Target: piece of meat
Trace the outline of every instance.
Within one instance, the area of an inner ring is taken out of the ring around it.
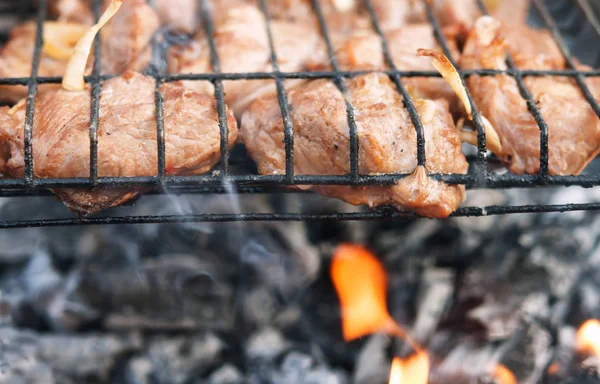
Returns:
[[[4,45],[0,51],[0,77],[5,78],[26,78],[31,76],[36,30],[35,22],[31,21],[23,24],[15,28],[11,33],[9,41]],[[66,68],[67,59],[54,57],[46,53],[42,49],[38,70],[38,76],[43,77],[47,77],[62,76]],[[14,103],[21,99],[27,95],[27,86],[22,86],[2,85],[0,88],[0,100],[7,103]],[[55,89],[60,85],[56,84],[40,84],[38,87],[38,92],[43,92],[50,89]]]
[[[160,20],[160,24],[174,30],[190,34],[194,32],[197,27],[198,9],[199,0],[154,0],[154,5]],[[60,20],[65,21],[82,23],[86,25],[91,25],[95,22],[92,10],[92,0],[51,0],[48,2],[50,14]],[[103,8],[107,6],[110,0],[101,0]],[[219,0],[224,3],[233,0]],[[126,0],[124,6],[128,5]]]
[[[60,21],[81,23],[82,24],[90,26],[94,24],[94,16],[91,9],[91,0],[48,0],[49,15],[56,17]]]
[[[217,26],[213,37],[219,58],[221,73],[272,72],[270,51],[265,21],[262,13],[255,6],[243,6],[230,10],[222,23]],[[307,58],[313,55],[320,36],[314,31],[300,24],[272,20],[271,27],[280,70],[284,72],[298,71],[302,69]],[[194,42],[184,49],[178,48],[171,49],[169,68],[171,73],[212,73],[207,39],[200,33]],[[225,90],[225,101],[238,117],[251,101],[262,94],[275,92],[275,83],[271,80],[235,80],[223,82]],[[189,89],[213,95],[213,85],[207,81],[184,81],[183,84]]]
[[[432,0],[431,4],[436,15],[439,21],[442,26],[462,25],[466,28],[470,28],[473,24],[482,14],[476,0]],[[501,21],[506,25],[511,27],[525,25],[528,17],[530,5],[530,0],[483,0],[490,14]]]
[[[502,32],[506,39],[508,51],[513,59],[516,66],[522,69],[558,70],[566,67],[565,59],[560,50],[550,31],[542,29],[534,29],[525,25],[508,27],[505,25]]]
[[[156,12],[148,6],[145,0],[128,0],[123,5],[120,11],[102,30],[102,48],[101,71],[105,74],[120,74],[127,70],[141,71],[147,67],[150,61],[150,43],[152,36],[159,26]],[[61,77],[64,73],[73,48],[79,39],[88,28],[86,25],[69,22],[44,22],[44,44],[42,48],[38,70],[38,77]],[[36,30],[35,22],[29,21],[11,31],[11,38],[0,51],[0,78],[26,78],[31,76]],[[13,104],[27,95],[27,86],[0,86],[0,100]],[[37,89],[39,93],[58,88],[60,84],[40,84]],[[93,56],[88,62],[87,75],[92,74]]]
[[[98,176],[105,177],[155,176],[157,172],[157,141],[154,88],[156,83],[152,78],[128,71],[125,75],[105,81],[101,90],[98,132]],[[36,99],[33,129],[33,147],[34,175],[38,178],[58,178],[89,177],[90,173],[90,91],[72,92],[61,89],[43,94]],[[213,98],[185,89],[179,85],[166,83],[160,88],[164,98],[164,119],[166,170],[167,175],[198,174],[206,172],[220,160],[220,133],[216,108]],[[11,177],[22,178],[24,174],[24,151],[23,132],[26,104],[24,100],[11,109],[5,107],[0,110],[0,144],[4,149],[7,144],[10,148],[9,156],[0,162],[4,167],[0,172]],[[70,209],[87,214],[98,212],[106,208],[117,205],[139,194],[141,190],[137,188],[105,189],[95,190],[65,188],[54,191]],[[233,146],[237,138],[237,126],[233,115],[228,110],[229,144]]]
[[[600,142],[600,122],[572,78],[536,77],[525,77],[525,83],[548,126],[549,146],[549,174],[554,175],[576,175],[597,155]],[[529,111],[525,100],[521,97],[515,79],[506,75],[494,76],[470,76],[467,83],[476,104],[479,109],[490,121],[500,137],[502,149],[497,155],[506,161],[511,172],[519,174],[527,173],[532,174],[540,171],[540,129]],[[501,36],[501,24],[495,19],[488,17],[481,17],[477,22],[468,39],[461,58],[461,66],[466,69],[507,69],[504,59],[507,48],[505,40]],[[519,59],[522,66],[529,67],[545,62],[535,56],[527,57],[524,51]]]
[[[190,34],[194,33],[198,25],[199,0],[155,0],[155,7],[159,15],[161,24],[171,29]]]
[[[102,39],[102,47],[101,70],[103,74],[120,74],[127,70],[141,71],[147,67],[151,58],[151,40],[160,25],[157,13],[145,0],[126,0],[120,10],[101,31]]]
[[[358,133],[359,149],[359,170],[361,174],[401,173],[411,175],[390,186],[314,186],[306,187],[325,195],[336,197],[355,205],[366,204],[372,207],[383,205],[392,205],[398,208],[409,209],[429,217],[446,217],[454,211],[464,199],[465,191],[464,186],[447,184],[428,178],[424,167],[417,167],[417,154],[416,133],[402,99],[387,75],[371,72],[346,81],[348,92],[347,99],[352,101]],[[290,106],[290,112],[295,131],[294,142],[294,155],[295,175],[344,175],[350,171],[349,150],[349,130],[346,111],[345,97],[331,81],[323,79],[305,82],[288,90],[287,95]],[[251,156],[256,161],[260,174],[281,174],[285,172],[284,127],[277,97],[268,96],[256,100],[243,115],[240,128],[244,142]],[[423,122],[426,144],[426,171],[433,173],[466,173],[468,164],[461,150],[461,143],[446,100],[417,100],[416,107]]]
[[[410,24],[403,27],[385,32],[386,39],[391,57],[397,69],[403,71],[432,71],[431,59],[417,56],[417,50],[421,48],[431,50],[440,50],[431,25],[424,23]],[[339,43],[336,52],[336,60],[341,70],[386,70],[387,66],[383,52],[381,38],[372,31],[361,31],[354,34],[344,41]],[[433,99],[444,98],[449,101],[453,111],[457,112],[461,110],[460,104],[456,96],[450,87],[441,77],[404,77],[403,83],[413,98]],[[308,68],[315,71],[326,70],[331,70],[327,48],[321,44],[317,53],[307,64]],[[450,36],[448,41],[455,60],[459,59],[459,53]]]

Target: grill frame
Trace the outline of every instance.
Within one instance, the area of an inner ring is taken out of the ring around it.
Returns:
[[[329,52],[331,71],[315,72],[281,72],[274,47],[267,1],[260,0],[259,7],[267,21],[266,25],[272,68],[272,72],[238,73],[222,73],[213,34],[214,28],[207,0],[199,0],[202,25],[208,40],[212,73],[194,74],[164,74],[153,61],[146,73],[156,80],[155,92],[158,154],[157,175],[152,177],[98,177],[98,142],[99,96],[103,81],[115,76],[101,74],[101,36],[97,36],[93,47],[95,59],[92,75],[84,80],[91,85],[90,160],[90,178],[40,179],[35,177],[32,149],[33,122],[38,84],[61,83],[62,77],[38,77],[44,23],[47,15],[47,0],[39,0],[36,22],[36,39],[31,76],[26,78],[0,78],[0,85],[24,85],[28,87],[24,130],[25,146],[25,179],[0,179],[0,197],[16,196],[49,195],[48,188],[71,187],[97,188],[110,187],[157,187],[160,191],[171,190],[187,193],[227,193],[223,185],[235,185],[240,193],[277,193],[293,191],[273,187],[300,185],[382,185],[391,184],[409,175],[402,174],[360,175],[358,164],[359,143],[352,105],[347,101],[347,114],[350,131],[350,172],[345,175],[296,175],[294,171],[294,129],[284,85],[285,79],[331,79],[343,94],[346,90],[343,80],[373,71],[341,71],[337,64],[326,21],[318,0],[310,0],[319,22],[320,31]],[[558,76],[574,78],[594,112],[600,117],[600,107],[585,82],[585,78],[600,76],[600,70],[580,71],[575,68],[574,61],[554,18],[541,0],[532,0],[532,7],[539,13],[546,28],[550,30],[567,63],[568,69],[559,71],[521,70],[515,67],[512,58],[507,56],[508,70],[461,70],[452,59],[448,43],[441,31],[441,27],[428,1],[423,0],[428,21],[432,25],[436,39],[442,50],[458,69],[463,81],[472,75],[489,76],[505,74],[516,79],[521,94],[540,129],[540,172],[536,175],[498,174],[489,170],[484,130],[480,114],[469,93],[478,140],[477,153],[468,174],[429,174],[431,178],[453,184],[463,184],[470,188],[524,188],[558,186],[579,186],[588,188],[600,185],[600,174],[572,176],[552,176],[548,174],[548,127],[522,78],[529,76]],[[286,163],[286,173],[279,175],[231,174],[227,119],[223,84],[224,80],[247,80],[251,79],[269,79],[274,81],[284,124]],[[221,159],[218,170],[207,175],[191,176],[166,175],[165,162],[164,101],[159,87],[164,83],[179,80],[207,80],[213,83],[221,136]],[[0,221],[0,228],[67,225],[224,221],[357,220],[375,220],[402,217],[419,217],[413,213],[382,208],[367,212],[345,213],[335,212],[326,214],[250,213],[148,216],[125,216],[36,220]],[[399,71],[393,63],[386,38],[381,29],[370,0],[364,0],[373,28],[380,38],[388,70],[376,72],[387,74],[405,100],[405,106],[417,133],[417,159],[419,165],[425,165],[425,142],[422,124],[415,107],[402,82],[405,77],[441,77],[436,71]],[[451,216],[485,216],[495,214],[600,210],[600,203],[586,204],[461,207]],[[579,6],[600,40],[600,22],[588,0],[571,0],[574,6]],[[100,0],[93,0],[93,10],[97,20],[100,14]],[[160,44],[155,35],[153,39],[153,51],[157,52]],[[483,0],[477,0],[480,10],[487,15]]]

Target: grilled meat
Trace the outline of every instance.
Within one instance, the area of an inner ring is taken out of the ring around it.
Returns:
[[[193,33],[197,26],[198,0],[155,0],[154,5],[160,20],[160,24],[172,29],[187,33]],[[62,21],[76,22],[88,25],[94,24],[94,18],[92,10],[92,0],[51,0],[49,4],[50,13]],[[111,0],[100,0],[105,7]],[[226,2],[230,0],[220,0]],[[127,0],[124,5],[127,6]]]
[[[133,72],[127,72],[122,76],[110,79],[104,83],[100,96],[100,106],[98,132],[98,175],[102,177],[115,176],[153,176],[157,174],[157,140],[154,91],[155,83],[153,79]],[[72,92],[61,89],[39,95],[36,101],[33,129],[33,147],[34,175],[39,178],[57,178],[90,177],[90,91]],[[164,122],[166,157],[166,171],[168,175],[199,174],[206,172],[220,160],[220,134],[216,109],[212,98],[183,88],[174,84],[165,84],[160,88],[164,98]],[[24,149],[23,130],[25,118],[25,99],[11,109],[5,107],[0,110],[0,144],[6,157],[0,161],[1,168],[0,172],[6,176],[20,178],[24,177]],[[54,191],[70,209],[88,214],[98,212],[106,208],[117,205],[140,194],[141,189],[102,189],[94,191],[64,188]],[[237,126],[233,115],[228,111],[229,143],[233,146],[237,137]]]
[[[102,73],[113,74],[120,74],[127,70],[140,71],[146,68],[150,61],[151,55],[150,42],[159,25],[159,21],[156,11],[149,6],[145,0],[127,0],[115,16],[102,30],[102,56],[101,61]]]
[[[434,11],[440,22],[444,26],[461,25],[469,29],[478,18],[482,15],[476,0],[432,0],[432,4]],[[526,24],[530,6],[530,0],[483,0],[483,1],[491,15],[502,21],[506,25],[512,27]]]
[[[91,9],[91,0],[49,0],[48,2],[49,12],[51,15],[57,17],[59,21],[72,22],[80,23],[86,25],[94,25],[94,16]]]
[[[577,174],[597,155],[600,142],[600,121],[573,80],[569,78],[543,77],[526,77],[525,82],[548,126],[549,144],[549,174],[554,175],[570,175]],[[506,75],[469,77],[467,84],[479,109],[491,122],[501,139],[502,149],[497,155],[506,161],[511,172],[519,174],[540,172],[540,129],[529,111],[527,104],[520,94],[515,79]],[[466,69],[506,69],[505,58],[507,47],[505,40],[501,38],[501,23],[489,17],[482,17],[477,22],[468,39],[461,58],[461,66]],[[519,66],[552,69],[555,64],[552,60],[547,60],[547,55],[540,58],[538,54],[539,49],[534,49],[530,52],[521,52],[518,59]],[[593,86],[593,91],[599,90]]]
[[[431,25],[423,23],[410,24],[400,28],[388,31],[385,34],[390,54],[396,68],[403,71],[428,71],[432,69],[430,59],[423,57],[418,57],[416,53],[419,48],[434,50],[440,49],[435,38]],[[387,70],[387,64],[384,56],[380,37],[373,32],[362,31],[356,33],[338,44],[336,59],[339,67],[343,70]],[[442,78],[434,77],[405,77],[402,81],[411,95],[416,98],[433,99],[444,98],[450,101],[452,109],[456,111],[460,110],[458,100],[452,90]],[[329,57],[326,47],[321,43],[318,53],[307,65],[310,70],[330,70]],[[447,37],[455,60],[459,59],[459,52],[452,40],[452,36]]]
[[[0,77],[5,78],[27,78],[31,75],[36,33],[36,26],[34,22],[27,22],[13,29],[9,40],[0,51]],[[43,50],[40,54],[40,60],[38,68],[38,76],[45,77],[61,76],[65,71],[68,55],[56,55]],[[16,86],[2,85],[0,88],[0,100],[5,102],[14,103],[27,95],[27,86]],[[51,89],[57,88],[59,84],[40,84],[38,87],[38,93]],[[46,30],[55,28],[60,29],[65,29],[69,24],[46,23]],[[67,36],[57,36],[57,39],[66,44]],[[84,29],[80,29],[80,34],[84,33]],[[46,44],[51,43],[46,40]]]
[[[401,97],[388,77],[384,74],[372,73],[347,80],[348,96],[354,108],[359,144],[359,170],[361,174],[403,173],[411,175],[390,186],[310,186],[311,189],[325,195],[337,197],[352,204],[367,204],[372,207],[383,205],[392,205],[399,208],[411,209],[421,214],[433,217],[445,217],[454,211],[463,200],[465,193],[464,186],[449,185],[428,178],[426,172],[439,173],[466,173],[468,164],[461,150],[460,140],[445,100],[417,100],[416,106],[424,126],[427,159],[426,168],[417,167],[417,154],[416,133]],[[300,84],[288,90],[287,95],[295,131],[294,146],[295,175],[341,175],[349,173],[349,130],[346,111],[346,98],[330,80],[315,80]],[[242,116],[241,131],[248,151],[257,164],[261,174],[281,174],[285,172],[284,125],[276,96],[266,96],[255,101]]]
[[[101,71],[106,74],[120,74],[127,70],[143,70],[150,62],[150,49],[149,44],[152,36],[158,27],[158,21],[155,11],[147,5],[146,0],[128,0],[114,19],[110,21],[102,31],[102,46]],[[38,69],[38,77],[61,77],[65,71],[68,60],[76,43],[88,27],[82,24],[66,22],[45,22],[44,27],[44,39]],[[30,21],[14,29],[9,40],[0,52],[0,77],[31,77],[36,31],[35,23]],[[0,100],[7,102],[14,103],[27,95],[27,86],[0,86]],[[40,84],[38,92],[59,88],[58,84]],[[90,74],[93,60],[89,60],[87,74]]]
[[[541,29],[536,29],[526,26],[517,26],[509,28],[505,27],[501,30],[506,39],[508,51],[513,59],[516,66],[522,69],[558,70],[566,68],[565,60],[556,42],[549,31]]]
[[[254,6],[244,6],[232,9],[215,29],[214,39],[219,58],[221,71],[225,73],[240,72],[268,72],[272,71],[269,43],[263,14]],[[275,48],[281,72],[301,70],[308,56],[313,54],[319,39],[318,34],[309,28],[296,23],[273,21],[271,25]],[[191,45],[182,49],[176,47],[171,51],[169,67],[171,73],[212,73],[207,39],[200,33]],[[250,102],[262,94],[275,92],[275,83],[271,80],[237,80],[223,82],[225,89],[225,100],[238,117]],[[183,81],[185,86],[196,91],[209,94],[213,93],[212,83],[206,81]]]

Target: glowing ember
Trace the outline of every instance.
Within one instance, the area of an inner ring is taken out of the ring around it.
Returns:
[[[553,363],[548,367],[547,372],[548,374],[553,375],[558,374],[560,370],[560,368],[559,364],[555,362],[556,363]]]
[[[385,332],[403,338],[405,334],[389,315],[386,305],[386,274],[382,266],[375,256],[366,249],[356,245],[342,244],[335,250],[330,272],[341,303],[342,311],[342,325],[344,340],[349,341],[374,333]]]
[[[404,359],[401,359],[397,357],[393,360],[390,373],[389,384],[427,384],[429,372],[429,359],[427,354],[424,351],[420,351]]]
[[[499,384],[517,384],[517,380],[513,373],[507,368],[503,365],[499,364],[496,368],[494,374],[494,378],[496,383]]]
[[[577,345],[577,350],[581,352],[594,355],[600,358],[600,321],[593,319],[585,322],[579,329],[577,333],[576,339]]]

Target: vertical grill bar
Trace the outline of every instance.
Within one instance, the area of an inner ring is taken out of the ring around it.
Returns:
[[[156,75],[155,80],[155,113],[157,132],[157,143],[158,165],[158,178],[160,183],[164,185],[166,176],[166,159],[164,119],[164,97],[160,89],[162,85],[162,81]]]
[[[164,97],[160,89],[162,85],[160,61],[162,60],[160,44],[155,33],[152,38],[151,45],[152,52],[151,55],[151,63],[148,71],[155,81],[155,115],[157,134],[157,162],[158,182],[164,186],[166,179],[166,158],[164,120]],[[148,0],[149,5],[155,9],[156,4],[156,0]]]
[[[266,32],[268,37],[270,52],[270,58],[275,78],[278,100],[283,119],[284,129],[285,153],[286,157],[285,161],[286,167],[286,178],[288,183],[293,183],[294,179],[294,128],[289,109],[289,105],[282,79],[278,76],[280,72],[277,56],[274,44],[274,40],[271,28],[270,18],[267,5],[265,0],[260,0],[260,7],[266,21]]]
[[[486,134],[481,115],[473,100],[469,89],[465,86],[468,99],[472,109],[472,115],[474,124],[477,131],[477,155],[475,172],[477,179],[477,184],[482,185],[487,178],[488,173],[487,164],[487,155]],[[436,40],[442,49],[444,54],[457,69],[460,69],[453,57],[447,40],[443,33],[437,17],[429,1],[423,0],[425,6],[427,17],[433,29]],[[461,73],[461,79],[465,84],[465,78]]]
[[[540,176],[544,181],[548,176],[548,126],[540,112],[531,94],[524,83],[522,71],[516,67],[512,58],[508,52],[506,60],[508,67],[514,72],[513,76],[517,83],[521,95],[525,100],[529,110],[540,129]],[[489,13],[486,6],[483,2],[483,0],[477,0],[477,3],[482,13],[488,15]]]
[[[93,47],[94,59],[92,79],[91,98],[90,125],[89,129],[90,139],[90,183],[93,187],[97,187],[98,183],[98,138],[97,134],[99,122],[99,102],[101,87],[101,35],[99,32],[95,38]],[[92,4],[95,21],[96,23],[100,16],[101,0],[94,0]]]
[[[217,110],[219,121],[221,141],[220,149],[221,153],[221,158],[222,176],[226,177],[229,171],[229,131],[228,127],[226,107],[224,99],[224,92],[221,78],[213,80],[214,90],[217,106]],[[203,28],[206,35],[209,47],[211,67],[214,73],[219,73],[221,72],[218,54],[213,36],[214,32],[214,26],[209,8],[208,0],[199,0]]]
[[[535,5],[543,19],[546,25],[550,30],[567,64],[568,68],[577,71],[576,66],[554,19],[548,11],[542,1],[538,0],[534,0]],[[585,98],[595,113],[600,119],[600,107],[596,99],[585,82],[584,76],[580,73],[576,73],[575,80],[581,90]]]
[[[43,23],[46,18],[47,6],[47,0],[40,0],[38,7],[38,12],[36,20],[36,30],[35,43],[32,61],[32,65],[31,76],[28,82],[28,90],[26,102],[26,113],[24,129],[24,151],[25,173],[25,182],[28,187],[32,187],[35,183],[34,174],[34,162],[32,149],[33,129],[35,106],[35,100],[37,93],[37,84],[38,70],[43,42]]]
[[[351,104],[347,99],[348,91],[344,83],[343,79],[339,74],[339,67],[335,55],[335,51],[329,35],[327,24],[318,0],[312,0],[312,5],[318,20],[322,36],[327,47],[330,64],[334,73],[336,73],[336,77],[333,78],[335,84],[343,95],[345,100],[347,113],[347,120],[349,125],[350,145],[350,176],[355,179],[359,177],[359,146],[357,130],[353,108]]]
[[[408,111],[413,125],[415,129],[417,138],[417,160],[419,166],[425,166],[426,162],[425,145],[424,130],[422,122],[414,104],[410,96],[401,81],[402,77],[397,71],[397,69],[389,50],[387,39],[380,26],[372,5],[371,0],[365,0],[365,4],[367,8],[373,27],[380,39],[384,56],[388,66],[393,72],[392,79],[397,89],[402,96],[405,109]]]

